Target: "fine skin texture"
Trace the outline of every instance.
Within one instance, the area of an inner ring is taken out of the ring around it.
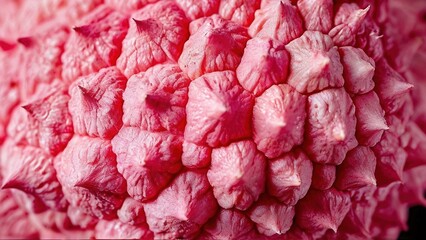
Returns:
[[[422,0],[266,0],[44,0],[37,1],[0,0],[0,238],[85,239],[302,239],[396,239],[400,232],[407,229],[408,207],[425,204],[426,171],[426,2]]]

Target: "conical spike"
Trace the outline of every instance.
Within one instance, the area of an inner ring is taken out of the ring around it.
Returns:
[[[381,116],[372,116],[371,120],[368,124],[369,131],[370,130],[378,130],[376,131],[385,130],[389,130],[389,126],[386,124],[386,120]]]
[[[78,85],[78,89],[79,88],[82,95],[82,101],[83,105],[87,107],[87,109],[92,109],[96,108],[97,102],[98,104],[98,100],[96,97],[94,92],[80,85]]]
[[[21,37],[23,38],[19,38],[17,39],[18,43],[22,44],[23,46],[27,48],[32,47],[35,43],[34,39],[31,37]]]
[[[32,116],[34,115],[34,108],[32,104],[26,104],[28,105],[20,106],[24,109]]]
[[[162,31],[162,26],[158,24],[156,20],[151,18],[143,20],[138,20],[134,18],[131,19],[136,23],[136,25],[139,33],[146,33],[149,38],[157,44],[159,44],[161,40]]]
[[[88,89],[85,88],[80,85],[78,85],[78,87],[81,91],[82,94],[86,96],[86,94],[87,96],[89,92]]]
[[[324,223],[324,225],[328,228],[326,229],[330,229],[335,233],[337,233],[338,227],[335,223]]]
[[[367,185],[377,186],[377,182],[374,176],[370,176],[366,178],[365,179],[365,183],[369,184]]]
[[[347,136],[346,131],[346,126],[344,122],[340,122],[336,123],[332,130],[332,134],[335,140],[338,141],[343,141],[345,140]]]
[[[18,189],[20,188],[20,184],[15,180],[15,177],[13,177],[9,179],[3,181],[3,183],[1,187],[1,189]]]
[[[149,19],[147,20],[138,20],[134,18],[131,19],[135,22],[139,32],[144,32],[148,30],[149,30],[149,24],[150,20]]]
[[[371,7],[369,5],[367,8],[358,10],[354,12],[354,13],[350,19],[351,19],[349,23],[348,22],[348,26],[350,26],[352,30],[357,30],[361,25],[368,13]],[[354,32],[356,31],[352,31]]]
[[[407,92],[414,87],[413,85],[409,83],[396,80],[391,84],[391,88],[389,90],[389,94],[393,94],[394,96],[398,96]]]
[[[0,47],[1,49],[6,51],[14,48],[15,46],[15,44],[10,43],[6,41],[0,39]]]
[[[295,175],[292,175],[294,176],[290,178],[288,182],[289,184],[288,186],[298,187],[301,186],[301,179],[299,175],[299,174]]]
[[[89,25],[82,25],[84,26],[73,27],[73,30],[79,34],[85,37],[93,37],[95,36],[94,32],[95,33],[93,26]]]
[[[22,173],[23,172],[28,172],[28,170],[29,166],[25,164],[23,165],[17,169],[14,170],[14,172],[3,180],[3,185],[2,183],[1,189],[19,189],[19,190],[27,192],[28,191],[28,187],[26,187],[25,175],[24,177]]]

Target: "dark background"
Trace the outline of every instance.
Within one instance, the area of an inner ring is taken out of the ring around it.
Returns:
[[[409,230],[405,232],[401,232],[401,233],[398,239],[401,240],[426,240],[426,208],[421,206],[414,206],[409,209],[409,217],[408,222]]]

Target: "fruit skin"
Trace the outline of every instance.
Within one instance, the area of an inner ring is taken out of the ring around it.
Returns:
[[[0,0],[0,187],[0,238],[77,238],[294,239],[395,239],[406,226],[408,206],[426,203],[423,192],[426,188],[426,31],[425,1],[381,0],[334,1],[330,0],[158,0],[22,1]]]

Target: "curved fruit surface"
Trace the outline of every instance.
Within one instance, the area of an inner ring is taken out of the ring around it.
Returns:
[[[53,0],[28,1],[0,0],[0,238],[220,239],[395,239],[406,227],[408,208],[414,205],[426,205],[426,33],[426,3],[422,0],[309,0]]]

